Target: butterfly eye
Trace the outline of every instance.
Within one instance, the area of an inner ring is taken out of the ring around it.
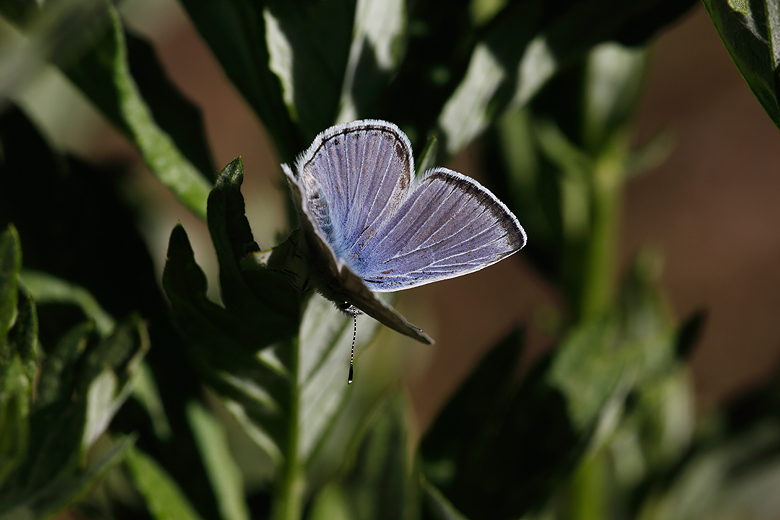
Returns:
[[[344,312],[350,316],[354,317],[363,313],[350,303],[346,302],[341,302],[336,304],[338,309]]]

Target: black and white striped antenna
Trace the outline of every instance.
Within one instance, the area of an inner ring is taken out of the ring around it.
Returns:
[[[352,384],[354,373],[354,350],[356,341],[357,323],[357,316],[363,313],[354,306],[344,301],[343,303],[338,305],[338,308],[353,318],[353,336],[350,355],[350,365],[348,377],[348,384]]]

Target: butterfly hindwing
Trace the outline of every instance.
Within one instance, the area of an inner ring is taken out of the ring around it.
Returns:
[[[371,290],[378,292],[400,290],[466,274],[488,266],[517,251],[526,243],[525,233],[515,217],[492,193],[472,179],[444,168],[438,168],[429,172],[418,182],[395,214],[376,235],[376,239],[365,245],[360,264],[365,268],[357,270]]]

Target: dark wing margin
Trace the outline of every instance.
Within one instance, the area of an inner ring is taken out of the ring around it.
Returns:
[[[433,169],[413,187],[413,191],[362,252],[357,262],[359,271],[370,289],[379,292],[401,290],[470,273],[491,265],[521,249],[526,244],[526,234],[516,217],[488,190],[472,179],[445,168]]]

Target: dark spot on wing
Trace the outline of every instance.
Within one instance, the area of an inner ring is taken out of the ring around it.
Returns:
[[[396,141],[396,155],[400,160],[407,161],[407,155],[406,150],[402,143],[400,141]]]

